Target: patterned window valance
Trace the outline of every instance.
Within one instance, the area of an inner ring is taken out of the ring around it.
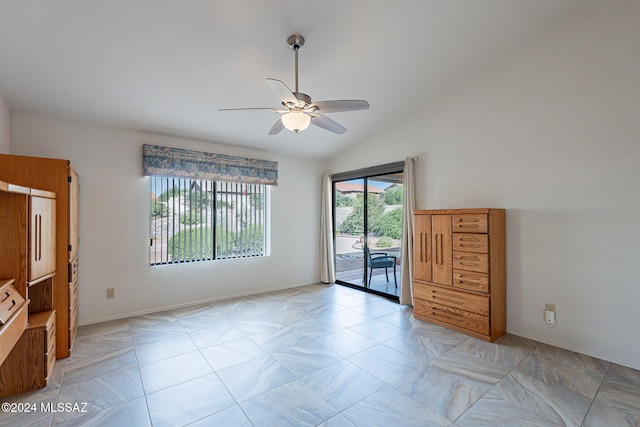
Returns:
[[[247,183],[271,185],[277,185],[278,173],[277,162],[225,155],[174,148],[143,144],[143,175],[167,176],[196,179],[210,179],[214,180]]]

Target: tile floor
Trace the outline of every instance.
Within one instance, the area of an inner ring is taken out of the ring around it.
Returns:
[[[27,413],[0,413],[1,426],[244,426],[567,426],[640,426],[640,371],[508,334],[491,344],[414,319],[410,307],[401,306],[380,297],[337,285],[311,285],[283,291],[184,308],[81,327],[71,357],[58,361],[48,388],[4,400],[38,409]],[[43,407],[58,411],[42,412]]]

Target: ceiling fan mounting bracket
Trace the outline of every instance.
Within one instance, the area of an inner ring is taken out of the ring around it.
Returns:
[[[305,41],[304,37],[300,35],[295,34],[288,37],[287,42],[290,48],[294,50],[298,50],[302,48],[304,45]]]

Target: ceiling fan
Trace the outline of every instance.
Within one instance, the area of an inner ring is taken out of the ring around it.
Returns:
[[[269,135],[275,135],[285,128],[296,133],[307,128],[311,123],[319,127],[337,134],[343,134],[347,129],[333,120],[320,113],[328,113],[364,110],[369,108],[369,103],[364,100],[336,100],[312,102],[310,96],[298,91],[298,52],[304,44],[305,40],[302,35],[290,35],[287,40],[288,45],[295,53],[295,91],[291,91],[282,81],[270,78],[265,79],[269,85],[281,100],[281,107],[271,108],[244,108],[222,109],[218,111],[258,110],[269,111],[281,114],[281,116],[269,131]]]

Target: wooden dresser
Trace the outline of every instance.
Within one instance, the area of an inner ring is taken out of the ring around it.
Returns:
[[[505,241],[505,209],[481,209],[421,210],[414,211],[414,255],[413,300],[415,317],[492,342],[506,332],[506,264]]]

